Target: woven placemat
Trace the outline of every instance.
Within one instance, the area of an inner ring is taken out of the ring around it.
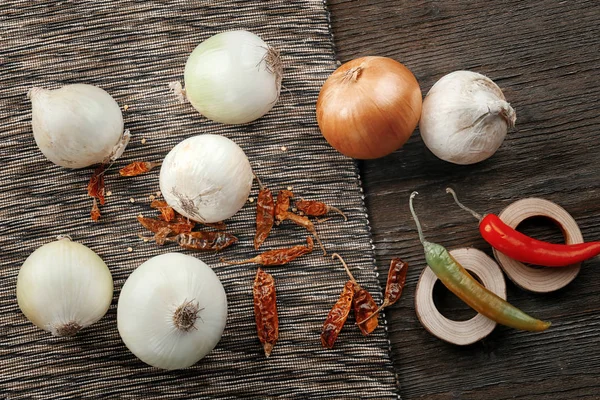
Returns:
[[[225,1],[50,1],[10,0],[0,3],[0,203],[0,399],[42,399],[94,397],[175,399],[256,397],[315,398],[396,398],[398,390],[385,327],[381,326],[369,337],[362,337],[351,316],[333,351],[320,348],[319,334],[325,317],[347,278],[340,265],[316,251],[287,266],[269,269],[277,282],[280,338],[270,359],[265,359],[255,331],[251,291],[255,266],[224,266],[214,253],[191,253],[213,267],[225,287],[230,305],[226,330],[218,346],[198,364],[185,370],[166,372],[147,366],[132,355],[120,340],[116,325],[116,304],[123,282],[136,267],[152,256],[181,249],[172,245],[161,247],[139,240],[141,229],[134,217],[141,213],[150,216],[149,196],[158,190],[158,170],[135,178],[120,178],[116,170],[134,160],[160,161],[177,142],[196,134],[217,133],[231,138],[245,150],[257,174],[274,191],[291,186],[301,197],[319,199],[343,209],[350,218],[346,224],[338,217],[317,226],[328,251],[341,253],[354,270],[355,278],[381,302],[374,257],[359,178],[355,164],[332,150],[319,133],[314,110],[320,86],[336,67],[336,63],[326,7],[321,0]],[[32,86],[53,88],[72,83],[90,83],[106,89],[121,105],[129,105],[123,120],[134,136],[123,157],[106,176],[107,190],[111,191],[100,222],[94,224],[89,217],[91,201],[85,190],[92,169],[70,170],[51,165],[36,148],[31,129],[31,106],[25,95]],[[241,126],[226,126],[206,120],[188,104],[179,104],[168,90],[168,83],[182,79],[186,57],[197,44],[216,33],[234,29],[249,29],[281,52],[285,69],[282,96],[272,111],[256,122]],[[113,274],[115,289],[113,304],[105,317],[73,338],[56,338],[34,327],[17,308],[15,289],[19,267],[32,251],[63,233],[95,250],[105,261]],[[245,258],[256,254],[252,247],[256,204],[249,203],[227,223],[230,231],[241,241],[224,253],[228,258]],[[286,223],[276,229],[264,246],[264,250],[304,243],[307,232]]]

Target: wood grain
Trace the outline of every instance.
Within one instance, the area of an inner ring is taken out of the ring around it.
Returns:
[[[424,93],[442,76],[454,70],[467,69],[482,73],[496,81],[517,113],[517,125],[495,156],[475,166],[457,166],[440,161],[425,148],[417,131],[404,148],[383,159],[360,163],[380,271],[385,271],[392,257],[401,256],[411,263],[404,297],[386,313],[389,321],[394,360],[400,376],[403,399],[591,399],[600,397],[600,258],[585,262],[579,276],[563,290],[543,295],[525,292],[507,280],[509,301],[535,316],[552,321],[554,325],[545,333],[526,333],[499,326],[486,340],[464,348],[447,344],[428,334],[418,321],[414,311],[414,289],[425,262],[408,209],[408,196],[413,189],[421,191],[416,203],[428,238],[451,249],[471,245],[491,255],[491,248],[479,237],[476,221],[453,205],[444,189],[448,184],[457,190],[463,201],[480,212],[499,212],[511,202],[526,197],[540,197],[555,201],[575,217],[586,240],[600,240],[600,115],[600,80],[600,4],[596,1],[451,1],[329,0],[339,61],[370,55],[390,56],[404,63],[415,73]],[[528,226],[527,233],[541,239],[558,242],[562,239],[556,228]]]

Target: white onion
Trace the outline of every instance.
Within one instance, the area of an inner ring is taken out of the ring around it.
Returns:
[[[136,269],[129,277],[122,288],[118,303],[117,313],[118,331],[129,350],[142,361],[152,366],[168,370],[185,368],[194,364],[211,351],[220,340],[226,323],[227,313],[227,298],[223,287],[215,273],[203,262],[191,256],[175,253],[168,253],[151,258]]]
[[[423,103],[420,125],[420,133],[427,147],[440,159],[457,164],[465,165],[480,162],[492,156],[504,141],[508,128],[513,127],[516,120],[515,112],[505,98],[500,88],[491,80],[483,75],[468,71],[455,71],[441,78],[429,91]]]
[[[228,138],[219,135],[205,134],[189,138],[176,145],[168,154],[163,161],[160,173],[160,188],[163,195],[168,204],[181,214],[195,221],[210,223],[222,221],[234,215],[247,201],[253,181],[253,172],[247,157],[241,148]]]
[[[186,63],[184,75],[185,87],[185,95],[195,109],[209,119],[226,124],[240,124],[250,122],[259,118],[271,110],[279,97],[282,75],[282,67],[278,52],[270,47],[259,37],[251,32],[238,30],[220,33],[204,41],[193,50]]]
[[[26,260],[20,269],[17,281],[17,300],[20,308],[27,318],[37,326],[57,336],[73,336],[82,328],[89,326],[104,316],[110,306],[113,295],[113,281],[109,269],[99,256],[85,246],[65,237],[44,245],[33,252]]]
[[[73,84],[54,90],[49,90],[37,87],[32,88],[28,94],[32,104],[32,122],[33,132],[36,143],[47,159],[59,166],[70,168],[81,168],[115,159],[121,155],[129,141],[129,131],[123,132],[123,118],[119,106],[113,98],[104,90],[94,86],[85,84]]]

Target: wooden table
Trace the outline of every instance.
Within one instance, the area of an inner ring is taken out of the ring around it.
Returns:
[[[516,199],[541,196],[562,205],[577,220],[586,240],[600,240],[600,5],[597,0],[583,1],[457,1],[329,0],[333,29],[340,62],[367,55],[389,56],[402,62],[415,73],[425,95],[436,80],[451,71],[465,69],[481,72],[496,81],[517,113],[517,125],[498,152],[490,159],[475,166],[457,166],[440,161],[427,150],[417,132],[402,149],[385,158],[360,163],[380,271],[386,271],[391,258],[399,255],[411,263],[405,293],[401,301],[387,312],[394,361],[400,377],[403,399],[588,399],[600,399],[600,258],[585,262],[579,276],[563,290],[544,295],[525,292],[508,281],[508,300],[534,316],[554,322],[548,332],[534,334],[498,326],[486,340],[467,347],[452,346],[430,335],[419,323],[414,312],[414,289],[425,263],[408,207],[410,191],[420,190],[417,206],[428,238],[449,248],[473,246],[491,255],[491,248],[479,237],[476,220],[457,208],[443,189],[449,185],[457,190],[464,201],[480,212],[497,213]],[[439,309],[450,318],[466,319],[475,314],[443,288],[435,291]],[[523,223],[521,231],[541,239],[559,242],[563,238],[558,229],[542,219]]]

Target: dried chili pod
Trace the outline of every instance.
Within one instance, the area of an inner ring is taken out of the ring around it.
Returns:
[[[120,175],[128,177],[137,176],[141,174],[145,173],[151,170],[155,167],[162,164],[159,162],[151,162],[137,161],[131,163],[124,167],[119,170]]]
[[[370,293],[366,290],[358,286],[354,286],[355,293],[353,301],[353,307],[357,323],[363,335],[367,335],[374,331],[378,327],[378,322],[377,318],[379,314],[377,305]]]
[[[273,196],[270,190],[265,187],[261,187],[257,199],[256,229],[256,233],[254,239],[254,247],[257,251],[261,245],[269,235],[274,223],[275,211]]]
[[[339,209],[322,202],[316,201],[309,201],[302,199],[295,202],[295,206],[297,210],[302,212],[308,216],[316,216],[314,217],[322,216],[330,212],[335,212],[339,214],[347,221],[347,216]]]
[[[249,263],[253,263],[265,266],[277,266],[284,265],[292,261],[301,256],[312,252],[314,245],[313,239],[309,236],[307,239],[307,246],[299,245],[291,247],[292,248],[279,249],[267,251],[253,258],[240,261],[228,261],[221,259],[222,262],[232,265],[236,265]]]
[[[93,204],[92,209],[90,214],[93,221],[98,221],[100,218],[101,214],[97,203],[96,198],[93,199]]]
[[[146,218],[140,215],[137,218],[141,225],[147,229],[154,233],[158,233],[160,229],[166,228],[170,229],[173,235],[190,232],[196,224],[191,221],[177,222],[179,221],[169,222],[163,220],[150,218]]]
[[[276,292],[274,278],[260,268],[258,268],[253,287],[254,311],[258,337],[264,349],[265,356],[269,357],[278,338],[279,326],[276,301]]]
[[[150,207],[158,210],[162,214],[158,217],[165,221],[170,222],[175,219],[175,213],[174,209],[167,204],[166,201],[157,200],[153,200],[150,205]]]
[[[322,329],[321,338],[322,347],[332,349],[337,338],[346,321],[353,304],[354,292],[354,281],[347,281],[338,300],[329,312]]]
[[[408,267],[408,263],[399,258],[395,258],[391,260],[386,286],[384,301],[382,307],[385,307],[393,304],[398,301],[402,294],[403,289],[405,285]]]
[[[176,241],[182,247],[186,249],[200,251],[219,251],[232,245],[238,241],[237,237],[225,232],[203,231],[196,231],[194,232],[183,232],[172,238],[166,239],[169,241]]]
[[[290,199],[294,197],[293,191],[286,190],[282,190],[278,192],[277,200],[275,206],[275,218],[277,222],[277,226],[281,222],[286,219],[286,216],[289,211],[290,205]]]
[[[370,293],[359,285],[351,273],[345,262],[339,254],[333,253],[332,258],[338,258],[341,262],[354,285],[353,309],[355,314],[355,319],[363,335],[367,335],[374,331],[378,325],[378,321],[377,317],[378,313],[378,308]]]
[[[101,205],[105,205],[105,198],[104,196],[105,192],[104,175],[106,164],[101,164],[96,168],[91,177],[87,188],[89,196],[98,199]]]
[[[406,281],[406,277],[408,268],[408,264],[399,258],[395,258],[391,260],[386,286],[383,304],[378,308],[377,313],[378,313],[386,307],[391,305],[398,301],[401,296]],[[368,319],[372,318],[377,314],[374,314],[366,320],[360,323],[365,323]]]
[[[322,250],[324,255],[327,254],[325,249],[317,233],[313,223],[306,217],[298,215],[294,213],[288,211],[284,215],[280,221],[288,220],[304,228],[313,235]]]

